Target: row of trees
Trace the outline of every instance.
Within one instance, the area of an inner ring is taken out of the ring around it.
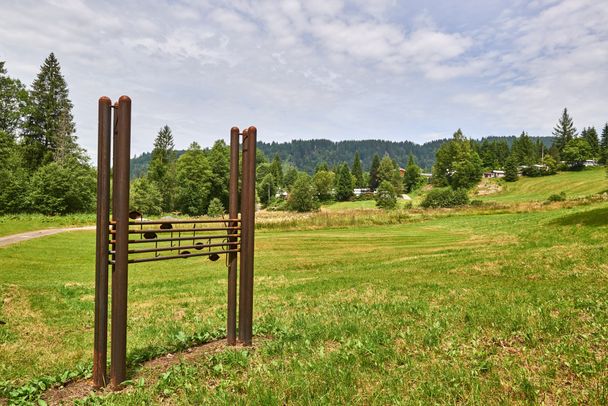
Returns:
[[[66,82],[61,72],[60,64],[52,52],[44,62],[29,90],[21,81],[9,76],[5,67],[5,62],[0,61],[0,213],[37,212],[48,214],[58,214],[93,210],[95,203],[96,175],[84,151],[77,143],[72,112],[72,107]]]
[[[173,135],[170,128],[166,125],[160,129],[154,143],[154,148],[152,152],[152,159],[146,174],[132,182],[130,197],[130,207],[146,214],[156,214],[176,211],[195,216],[206,214],[214,215],[221,215],[228,205],[229,159],[229,147],[222,141],[216,141],[212,148],[204,151],[195,141],[178,159],[175,152]]]

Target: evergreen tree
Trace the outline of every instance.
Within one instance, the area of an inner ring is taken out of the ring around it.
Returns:
[[[608,121],[603,128],[602,133],[600,145],[601,151],[601,157],[600,159],[603,164],[606,164],[608,161]]]
[[[354,178],[354,186],[357,188],[362,188],[364,187],[364,183],[362,167],[360,156],[358,151],[356,151],[354,157],[352,168],[352,174]]]
[[[43,164],[57,159],[56,154],[60,154],[61,159],[68,155],[83,155],[76,142],[75,127],[71,111],[73,106],[69,98],[67,85],[62,75],[59,63],[52,52],[45,60],[37,77],[33,83],[30,95],[30,104],[24,126],[23,137],[23,143],[25,162],[29,170],[34,170]]]
[[[370,181],[369,185],[370,189],[374,190],[378,187],[378,183],[379,184],[377,175],[378,169],[380,165],[380,159],[378,155],[374,154],[372,161],[372,163],[370,169]]]
[[[518,168],[517,159],[513,154],[512,156],[508,158],[506,162],[504,167],[505,173],[505,180],[508,182],[513,182],[518,180]]]
[[[600,143],[597,132],[594,126],[583,129],[581,133],[581,137],[587,141],[591,149],[592,157],[595,158],[600,156]]]
[[[554,127],[553,134],[555,138],[554,143],[560,153],[569,141],[575,138],[576,134],[576,129],[573,122],[572,118],[568,114],[567,108],[564,108],[562,115],[558,121],[558,124]]]
[[[22,119],[24,116],[29,97],[27,91],[21,82],[8,76],[4,66],[6,62],[0,61],[0,131],[4,131],[8,135],[15,138],[18,130],[22,124]]]
[[[275,154],[275,155],[271,164],[271,172],[274,178],[275,185],[279,186],[283,184],[283,178],[282,163],[280,158],[278,154]]]
[[[315,173],[319,172],[320,171],[328,171],[330,170],[328,165],[326,161],[324,161],[317,164],[317,166],[315,168]]]
[[[222,204],[220,200],[218,198],[214,198],[210,201],[207,214],[211,217],[220,217],[225,214],[225,209]]]
[[[211,188],[213,175],[207,158],[198,144],[194,142],[189,147],[187,151],[177,160],[176,167],[177,193],[176,191],[175,205],[176,209],[184,213],[191,215],[201,215],[206,213],[210,200]]]
[[[350,199],[353,195],[353,178],[347,164],[343,162],[339,167],[336,173],[335,181],[336,183],[336,199],[339,201],[346,201]]]
[[[539,161],[538,156],[538,149],[537,147],[525,131],[522,131],[521,135],[514,141],[512,147],[511,154],[515,159],[518,165],[528,165],[528,166],[536,164]]]
[[[424,183],[424,179],[421,174],[421,170],[419,166],[415,163],[413,155],[410,153],[408,160],[408,162],[403,180],[405,193],[410,193],[415,190],[419,188]]]
[[[176,182],[175,183],[176,171],[175,167],[176,155],[174,148],[174,142],[171,129],[166,125],[159,130],[154,142],[154,148],[152,152],[152,156],[147,176],[151,181],[156,183],[158,189],[161,193],[162,197],[162,203],[161,207],[164,212],[171,212],[174,208],[174,202]]]
[[[478,154],[473,149],[470,141],[465,137],[459,128],[454,134],[451,140],[441,145],[436,154],[436,162],[433,168],[433,183],[437,186],[450,186],[454,189],[463,188],[469,188],[476,184],[481,178],[483,174],[483,169],[482,162]]]

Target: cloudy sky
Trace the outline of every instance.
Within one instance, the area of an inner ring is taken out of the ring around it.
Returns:
[[[298,0],[168,1],[0,0],[0,60],[5,60],[9,74],[30,85],[45,57],[52,51],[57,55],[69,86],[80,142],[92,153],[96,147],[96,100],[104,94],[116,100],[122,93],[133,97],[133,153],[150,150],[157,130],[166,123],[173,129],[177,147],[182,149],[194,140],[207,147],[217,138],[226,138],[231,126],[257,125],[260,140],[285,141],[296,138],[361,139],[375,138],[421,142],[450,135],[460,126],[468,137],[517,134],[525,129],[532,135],[548,135],[565,105],[569,108],[577,126],[602,126],[608,119],[608,3],[604,0],[467,1],[327,0]]]

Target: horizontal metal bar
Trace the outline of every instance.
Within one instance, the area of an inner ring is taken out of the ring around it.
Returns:
[[[197,245],[189,245],[169,247],[150,248],[136,249],[132,249],[128,250],[128,254],[149,253],[153,252],[172,251],[176,251],[188,249],[192,249],[201,250],[207,248],[214,247],[237,246],[241,243],[237,242],[226,242],[222,243],[205,244]],[[110,255],[114,253],[114,251],[110,251]]]
[[[174,259],[194,257],[203,256],[209,256],[213,254],[219,254],[236,253],[240,252],[240,249],[233,249],[231,250],[226,250],[216,251],[201,253],[193,253],[181,255],[162,256],[147,258],[129,259],[128,263],[139,263],[156,261]]]
[[[198,232],[221,231],[236,231],[241,230],[241,227],[221,227],[219,228],[195,228],[190,229],[186,228],[164,229],[138,229],[140,230],[129,229],[128,233],[130,234],[159,233],[187,233]],[[116,230],[111,230],[109,234],[116,234]]]
[[[186,237],[163,238],[151,239],[143,239],[129,240],[129,244],[141,244],[145,243],[166,242],[180,241],[197,240],[217,239],[234,238],[240,238],[242,234],[224,234],[222,235],[201,235]],[[109,244],[114,244],[116,240],[109,240]]]
[[[238,218],[233,219],[195,219],[187,220],[183,219],[169,220],[153,220],[133,221],[129,221],[129,225],[133,225],[162,224],[194,224],[217,223],[238,222],[242,221]]]

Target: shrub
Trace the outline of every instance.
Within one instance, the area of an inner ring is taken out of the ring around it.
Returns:
[[[548,197],[547,201],[552,202],[566,201],[566,195],[563,191],[558,194],[553,194]]]
[[[469,198],[466,189],[460,189],[454,190],[447,188],[440,189],[434,189],[429,192],[420,205],[425,208],[444,208],[462,206],[469,203]]]
[[[288,208],[293,211],[304,212],[318,209],[320,205],[316,196],[316,190],[312,183],[310,176],[306,174],[302,174],[297,179],[292,187],[292,189],[288,199]]]
[[[32,177],[29,200],[34,210],[46,214],[52,215],[79,212],[86,212],[94,210],[96,186],[95,170],[89,166],[79,162],[75,159],[70,159],[63,163],[53,162],[39,168]]]
[[[394,186],[388,181],[384,179],[380,184],[377,190],[376,197],[376,206],[380,208],[387,209],[394,209],[397,204],[397,198]]]

